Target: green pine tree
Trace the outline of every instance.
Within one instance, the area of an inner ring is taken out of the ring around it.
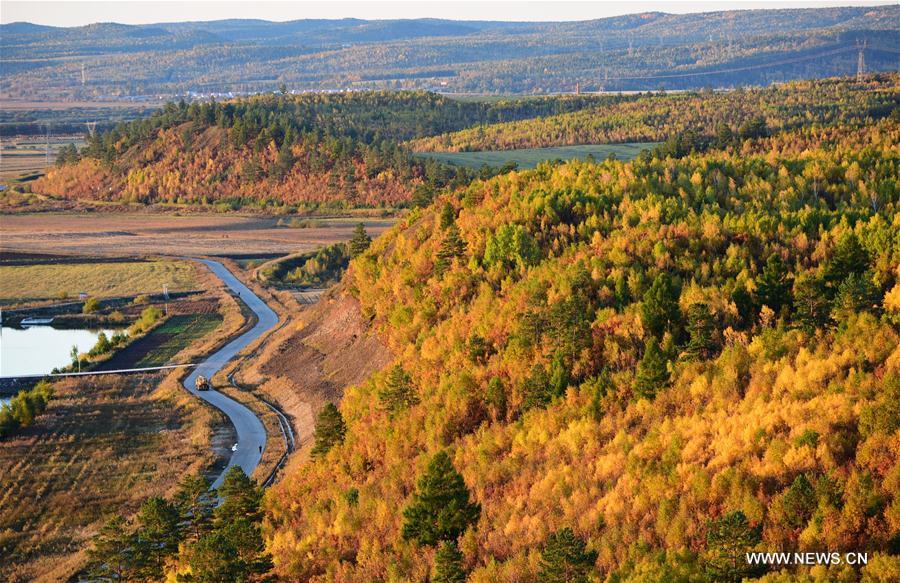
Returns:
[[[470,501],[470,494],[462,477],[454,467],[449,455],[444,451],[440,451],[432,458],[425,472],[420,478],[412,501],[403,512],[404,519],[402,533],[403,539],[414,541],[421,545],[434,545],[439,542],[455,540],[471,525],[477,522],[480,515],[480,504]]]
[[[836,291],[838,285],[852,274],[861,274],[868,270],[870,260],[869,255],[853,232],[841,237],[825,267],[824,282],[831,290]]]
[[[418,397],[415,391],[415,387],[410,376],[399,363],[391,368],[385,380],[382,388],[379,392],[379,398],[385,410],[392,415],[400,411],[410,407],[418,403]]]
[[[431,583],[465,583],[467,575],[463,565],[463,556],[459,550],[455,540],[441,542],[435,556],[435,563],[431,577]]]
[[[445,230],[455,223],[456,213],[453,205],[449,202],[445,202],[441,209],[440,222],[441,229]]]
[[[655,279],[649,290],[644,295],[641,310],[641,318],[644,329],[651,335],[661,340],[666,331],[676,336],[680,325],[680,313],[678,303],[678,293],[670,277],[665,273],[661,273]]]
[[[794,300],[794,319],[807,333],[823,326],[829,321],[830,305],[823,281],[814,275],[805,275],[795,279],[793,292]]]
[[[808,479],[805,474],[800,474],[786,491],[782,499],[782,506],[787,524],[793,528],[799,529],[806,526],[817,506],[817,498],[813,486]]]
[[[872,311],[877,308],[881,298],[880,292],[873,282],[871,271],[863,274],[852,273],[839,284],[832,308],[832,317],[840,321],[844,321],[852,315],[867,311]]]
[[[750,551],[760,542],[761,538],[759,529],[751,527],[744,513],[740,511],[736,511],[727,514],[716,520],[708,523],[706,559],[706,570],[713,581],[736,582],[753,575],[756,569],[747,563],[745,554]]]
[[[295,161],[291,145],[286,139],[279,149],[275,166],[275,173],[278,178],[282,178],[290,173]]]
[[[419,184],[414,190],[410,201],[413,208],[423,208],[428,206],[434,197],[435,193],[433,188],[428,184]]]
[[[490,410],[493,420],[502,420],[506,418],[507,412],[507,403],[506,392],[502,380],[498,377],[494,377],[490,379],[485,396],[485,401]]]
[[[90,563],[88,571],[93,579],[118,581],[128,579],[130,573],[134,566],[134,538],[128,528],[128,524],[121,515],[114,515],[91,540],[91,546],[87,552]]]
[[[186,476],[180,481],[174,498],[174,502],[180,513],[182,523],[189,524],[190,537],[196,539],[209,528],[217,501],[216,496],[210,492],[210,482],[200,474]]]
[[[189,581],[199,583],[216,583],[224,581],[245,581],[247,577],[247,566],[239,558],[238,550],[234,546],[228,536],[223,532],[216,530],[205,535],[187,550],[187,562],[191,570]]]
[[[708,305],[701,302],[690,305],[688,312],[688,322],[687,329],[689,336],[689,341],[685,351],[686,358],[693,360],[708,358],[712,351],[712,342],[713,324]]]
[[[530,375],[524,381],[522,388],[522,392],[524,396],[522,406],[525,411],[535,408],[540,408],[545,407],[552,401],[553,395],[551,387],[550,378],[545,368],[539,364],[535,364],[532,368]]]
[[[145,579],[158,579],[162,577],[165,560],[176,552],[182,537],[180,526],[180,513],[174,505],[163,498],[156,496],[147,499],[141,506],[137,518],[138,526],[136,544],[136,551],[139,574]]]
[[[758,304],[767,306],[777,314],[781,313],[782,309],[789,306],[791,302],[791,278],[786,267],[780,257],[776,254],[770,254],[761,274],[757,279],[757,288],[756,292]]]
[[[439,275],[442,274],[450,268],[454,259],[465,257],[466,245],[462,239],[459,231],[456,225],[450,225],[447,229],[436,258],[435,267],[435,273]]]
[[[239,519],[245,519],[251,522],[259,522],[262,517],[261,505],[262,497],[262,491],[257,484],[246,475],[240,466],[234,465],[227,472],[222,484],[217,491],[221,501],[215,512],[215,524],[216,528]]]
[[[655,337],[651,336],[647,341],[644,355],[637,368],[636,375],[636,392],[637,396],[650,399],[669,382],[669,375],[666,358]]]
[[[598,555],[596,551],[586,551],[586,542],[576,536],[570,528],[565,528],[549,536],[542,552],[540,579],[541,583],[580,583],[588,581],[589,574],[593,571]]]
[[[340,412],[334,404],[328,402],[319,413],[315,429],[315,444],[312,451],[313,457],[322,457],[334,446],[343,442],[346,431],[346,425]]]
[[[358,223],[355,228],[354,233],[349,243],[349,249],[351,258],[355,258],[365,252],[369,247],[371,243],[371,239],[367,233],[363,223]]]

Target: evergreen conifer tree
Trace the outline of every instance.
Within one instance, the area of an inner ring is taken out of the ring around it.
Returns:
[[[441,541],[451,541],[457,539],[468,527],[476,522],[480,515],[480,504],[470,501],[470,494],[462,477],[454,467],[449,455],[444,451],[440,451],[432,458],[425,472],[420,478],[412,501],[403,513],[404,518],[402,533],[404,539],[414,541],[421,545],[434,545]]]
[[[754,574],[755,568],[747,563],[745,554],[758,544],[761,539],[759,529],[751,527],[744,513],[740,511],[736,511],[727,514],[717,520],[708,523],[706,569],[712,580],[719,581],[736,582]]]
[[[669,382],[669,375],[666,358],[662,351],[656,338],[651,336],[647,341],[644,355],[637,368],[636,375],[636,392],[639,397],[651,398]]]
[[[794,283],[793,295],[794,299],[794,319],[806,332],[811,332],[827,323],[830,311],[830,305],[824,284],[817,276],[808,274],[797,278]]]
[[[441,228],[445,230],[449,227],[455,223],[456,214],[454,208],[451,203],[445,202],[442,208],[440,216],[440,224]]]
[[[331,448],[338,444],[343,442],[344,436],[346,432],[346,426],[343,418],[340,412],[334,404],[328,402],[319,413],[315,429],[315,444],[312,451],[312,455],[316,457],[324,456]]]
[[[435,563],[431,578],[431,583],[465,583],[466,579],[466,572],[463,565],[463,557],[458,548],[456,541],[445,541],[440,544],[435,556]]]
[[[384,383],[383,387],[379,393],[379,398],[386,411],[392,414],[396,413],[418,403],[418,398],[415,392],[415,388],[409,375],[399,363],[390,369]]]
[[[713,323],[709,311],[708,304],[699,302],[691,305],[688,311],[688,327],[689,341],[685,351],[685,356],[689,359],[704,359],[708,358],[712,351],[712,341]]]
[[[455,224],[448,227],[438,252],[435,264],[435,272],[440,275],[449,269],[454,259],[463,257],[467,246],[460,236],[459,231]]]
[[[92,578],[100,580],[122,580],[127,579],[130,571],[133,567],[134,555],[134,537],[129,531],[127,521],[120,515],[115,515],[108,521],[92,539],[92,545],[87,552],[90,561],[89,572]]]
[[[565,528],[550,535],[542,550],[540,580],[544,583],[579,583],[586,582],[590,573],[593,569],[598,555],[596,551],[587,551],[585,542],[574,534],[570,528]]]
[[[162,576],[165,559],[177,551],[181,536],[179,525],[180,515],[177,508],[162,497],[155,496],[144,501],[137,516],[138,526],[136,544],[136,553],[139,573],[143,578],[152,579],[158,579]]]
[[[661,273],[655,279],[649,290],[644,295],[641,310],[641,318],[644,329],[659,340],[667,331],[677,336],[678,329],[680,324],[680,313],[678,305],[678,293],[670,277],[665,273]]]
[[[772,311],[778,314],[786,307],[790,305],[791,299],[791,279],[787,269],[780,257],[776,254],[770,254],[767,260],[762,272],[757,280],[757,296],[759,304],[768,306]]]
[[[355,228],[353,236],[349,243],[350,257],[354,258],[365,252],[371,244],[371,238],[367,233],[363,223],[358,223]]]

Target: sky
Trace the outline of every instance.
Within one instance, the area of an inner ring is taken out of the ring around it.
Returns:
[[[871,6],[897,3],[890,0],[816,0],[646,1],[639,0],[625,1],[568,0],[562,1],[481,0],[450,1],[434,0],[384,0],[278,1],[166,0],[144,1],[110,0],[91,1],[77,0],[0,0],[0,23],[23,21],[54,26],[77,26],[98,22],[137,24],[184,21],[204,21],[231,18],[253,18],[276,21],[284,21],[308,18],[324,18],[333,19],[350,17],[366,19],[439,18],[462,20],[562,21],[585,20],[648,11],[661,11],[675,13],[764,8],[804,8],[828,6]]]

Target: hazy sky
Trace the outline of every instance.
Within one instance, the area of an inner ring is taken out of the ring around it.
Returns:
[[[303,2],[299,1],[275,1],[167,0],[145,1],[109,0],[101,1],[62,0],[0,0],[0,22],[6,23],[20,21],[59,26],[76,26],[95,22],[144,23],[214,20],[229,18],[254,18],[277,21],[311,18],[345,18],[384,19],[429,17],[468,20],[584,20],[645,11],[696,12],[736,9],[838,6],[867,6],[897,3],[890,1],[871,0],[865,1],[844,0],[794,1],[789,0],[673,1],[544,1],[526,2],[511,0],[476,0],[451,2],[438,0],[387,1],[373,0]]]

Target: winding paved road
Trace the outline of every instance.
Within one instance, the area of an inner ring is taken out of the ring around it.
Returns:
[[[225,474],[232,465],[239,465],[247,475],[251,475],[261,459],[261,452],[266,443],[266,433],[262,422],[249,408],[238,402],[215,390],[199,391],[195,389],[196,378],[200,375],[210,378],[223,367],[240,351],[269,330],[277,325],[278,317],[276,313],[220,263],[211,260],[193,259],[204,264],[234,292],[239,294],[241,300],[256,314],[258,321],[251,329],[234,339],[200,363],[184,381],[185,389],[223,412],[228,417],[235,429],[237,437],[237,449],[232,455],[227,466],[213,484],[214,489],[222,484]]]

